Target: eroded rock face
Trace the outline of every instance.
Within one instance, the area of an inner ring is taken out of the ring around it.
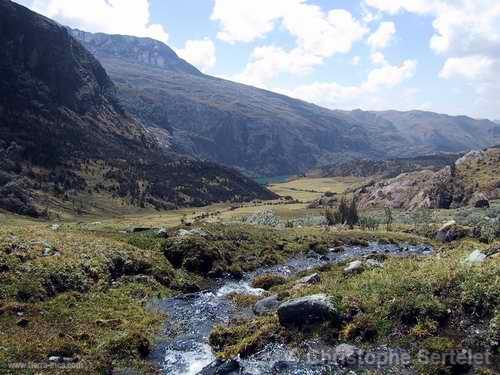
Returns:
[[[484,208],[489,207],[489,201],[500,196],[498,176],[500,172],[500,149],[492,148],[484,151],[468,153],[453,164],[438,171],[425,170],[411,173],[405,173],[393,178],[374,181],[354,191],[358,198],[358,203],[361,208],[386,207],[407,209],[428,208],[448,209],[470,205],[477,208]]]
[[[336,307],[326,295],[322,294],[318,294],[291,300],[281,304],[278,309],[278,314],[280,325],[287,327],[301,327],[314,324],[319,324],[331,321],[335,321],[340,319],[340,315]]]

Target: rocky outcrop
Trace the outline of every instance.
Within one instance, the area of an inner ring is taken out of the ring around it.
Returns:
[[[278,309],[278,317],[281,325],[287,327],[302,327],[307,325],[318,324],[338,320],[340,316],[338,311],[331,300],[325,294],[318,294],[295,299],[282,303]]]
[[[500,197],[500,178],[500,150],[493,148],[484,151],[467,153],[455,163],[436,172],[428,170],[410,173],[405,173],[393,178],[374,181],[354,191],[358,198],[358,203],[361,208],[385,207],[406,209],[429,208],[445,209],[462,207],[468,205],[479,208],[489,207],[489,200]]]

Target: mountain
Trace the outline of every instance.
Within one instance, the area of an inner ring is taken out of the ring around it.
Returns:
[[[454,117],[419,111],[395,112],[332,111],[298,100],[267,91],[202,74],[182,60],[165,44],[153,40],[119,35],[92,34],[77,30],[71,32],[99,59],[119,89],[119,97],[125,108],[143,121],[162,142],[164,146],[237,168],[252,175],[274,176],[301,173],[316,166],[337,163],[358,158],[380,159],[430,154],[440,152],[460,152],[475,148],[484,148],[500,141],[500,126],[488,121],[479,121],[464,117]],[[158,55],[162,61],[158,65]]]
[[[0,128],[0,208],[38,217],[44,209],[77,205],[79,210],[91,210],[92,202],[114,203],[118,207],[130,204],[144,207],[167,208],[191,205],[201,205],[216,201],[274,198],[273,194],[234,170],[221,167],[211,162],[203,162],[166,151],[159,145],[156,139],[142,124],[123,109],[116,96],[116,88],[99,62],[63,27],[54,22],[10,1],[0,0]]]
[[[386,178],[395,177],[403,173],[425,170],[429,170],[436,171],[452,164],[464,154],[442,154],[419,156],[411,158],[400,158],[380,160],[358,159],[338,164],[323,166],[308,172],[308,175],[314,177],[335,177],[339,176],[344,177],[350,176],[361,177],[380,176]]]
[[[500,136],[500,126],[488,120],[476,120],[466,116],[452,116],[423,111],[409,111],[405,112],[395,111],[384,111],[380,112],[356,110],[348,112],[342,112],[363,123],[368,127],[377,128],[381,131],[391,131],[401,136],[409,149],[405,152],[410,155],[421,154],[431,154],[437,152],[451,152],[458,153],[465,150],[485,148],[496,144]]]

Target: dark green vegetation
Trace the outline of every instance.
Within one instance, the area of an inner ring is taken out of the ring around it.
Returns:
[[[233,170],[221,167],[209,162],[202,162],[165,151],[143,125],[126,113],[118,102],[115,87],[101,65],[65,28],[18,5],[6,0],[0,2],[0,95],[2,99],[0,110],[0,208],[26,215],[47,216],[50,210],[64,208],[82,213],[98,208],[91,205],[100,199],[109,205],[118,207],[130,205],[160,209],[182,206],[198,206],[217,201],[240,201],[258,198],[274,198],[273,194]]]
[[[336,163],[355,158],[379,158],[424,155],[439,152],[459,152],[490,146],[500,141],[500,127],[491,121],[477,121],[463,116],[455,117],[419,111],[395,112],[332,111],[281,95],[201,74],[181,60],[164,44],[148,39],[100,34],[91,34],[74,30],[73,34],[99,59],[118,87],[120,98],[126,109],[141,119],[167,144],[191,154],[240,169],[256,176],[274,176],[299,174],[319,165]]]

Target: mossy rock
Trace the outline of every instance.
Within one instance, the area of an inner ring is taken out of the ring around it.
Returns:
[[[228,253],[224,254],[218,247],[216,243],[212,242],[200,237],[192,237],[181,240],[174,240],[168,241],[164,253],[167,258],[174,267],[182,267],[190,272],[206,276],[210,274],[212,276],[219,276],[224,270],[228,269]]]
[[[117,335],[101,345],[100,349],[107,357],[116,359],[146,358],[151,351],[151,344],[147,337],[138,332],[125,332]]]
[[[285,284],[287,280],[284,276],[276,274],[262,274],[264,275],[257,276],[252,282],[252,287],[267,290],[271,289],[272,287]]]

